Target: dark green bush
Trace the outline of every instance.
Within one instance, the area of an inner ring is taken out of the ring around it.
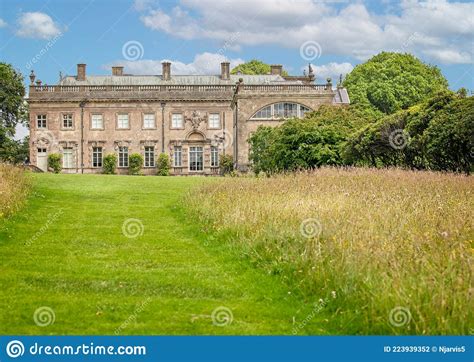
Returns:
[[[168,155],[164,153],[161,153],[158,158],[157,167],[158,168],[157,175],[160,176],[169,176],[170,172],[170,159]]]
[[[117,155],[112,153],[105,156],[103,160],[103,173],[106,174],[115,174],[115,170],[117,165]]]
[[[256,174],[263,172],[267,174],[319,167],[323,165],[343,165],[342,153],[344,144],[350,134],[370,121],[361,116],[359,112],[355,109],[343,107],[323,106],[316,111],[306,115],[305,119],[291,119],[284,122],[278,127],[261,127],[249,138],[250,150],[249,156],[253,169]]]
[[[143,156],[137,153],[134,153],[129,156],[129,175],[140,175],[143,164]]]
[[[60,173],[62,169],[61,160],[61,155],[56,153],[53,153],[48,155],[48,168],[52,169],[54,173]]]
[[[226,155],[220,155],[220,159],[219,161],[221,173],[223,175],[227,175],[232,173],[234,169],[234,163],[232,155],[224,154]]]

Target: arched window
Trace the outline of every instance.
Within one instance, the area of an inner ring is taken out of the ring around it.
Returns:
[[[290,118],[295,117],[302,118],[306,112],[310,112],[309,108],[303,105],[297,103],[281,102],[269,105],[261,109],[257,112],[250,118],[253,120],[266,120],[273,119]]]

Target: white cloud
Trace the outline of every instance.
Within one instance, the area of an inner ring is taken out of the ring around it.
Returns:
[[[4,20],[0,18],[0,28],[6,27],[7,25],[7,24]]]
[[[162,67],[161,62],[166,60],[171,62],[171,73],[177,75],[205,75],[220,74],[220,63],[224,61],[229,61],[232,70],[232,68],[244,62],[245,61],[239,58],[235,59],[227,59],[223,54],[212,53],[204,52],[206,53],[197,54],[192,62],[186,63],[176,60],[162,59],[164,60],[152,60],[124,61],[115,61],[111,64],[104,66],[105,69],[109,69],[113,65],[120,65],[124,66],[124,72],[129,74],[140,75],[145,75],[162,74]]]
[[[58,26],[49,15],[39,12],[27,12],[21,14],[18,20],[19,27],[17,30],[16,34],[21,37],[30,38],[47,39],[45,40],[51,39],[61,33],[61,31]]]
[[[262,0],[257,3],[249,0],[181,0],[178,6],[167,12],[157,6],[144,12],[141,18],[143,24],[151,29],[164,32],[183,39],[211,39],[220,42],[225,42],[232,38],[234,48],[247,45],[273,44],[296,49],[309,40],[318,41],[324,54],[351,56],[363,60],[383,50],[409,52],[445,63],[460,63],[471,62],[473,58],[472,37],[474,30],[474,17],[468,15],[474,13],[474,3],[450,2],[443,0],[424,1],[414,0],[402,1],[395,9],[387,6],[388,11],[396,11],[396,13],[377,14],[370,12],[364,3],[339,4],[335,6],[329,2],[320,2],[309,0]]]
[[[472,56],[466,52],[460,52],[456,50],[448,49],[440,49],[436,50],[426,51],[426,53],[430,55],[435,59],[442,63],[447,64],[455,64],[472,63]]]
[[[316,78],[318,79],[320,83],[323,82],[329,77],[333,79],[338,79],[341,74],[344,76],[351,72],[353,68],[352,64],[347,62],[341,63],[332,62],[330,63],[318,66],[313,66]]]

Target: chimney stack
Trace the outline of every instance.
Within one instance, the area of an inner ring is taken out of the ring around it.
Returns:
[[[165,80],[170,80],[171,78],[171,64],[172,63],[164,61],[166,62],[162,62],[162,79]]]
[[[224,80],[229,80],[230,78],[230,63],[226,61],[221,63],[221,79]]]
[[[77,64],[77,75],[76,79],[79,81],[85,81],[86,77],[86,64]]]
[[[269,66],[271,67],[271,74],[274,75],[280,75],[281,77],[282,73],[282,65],[273,65]]]
[[[112,75],[115,76],[122,76],[123,74],[123,68],[125,67],[121,66],[112,66]]]

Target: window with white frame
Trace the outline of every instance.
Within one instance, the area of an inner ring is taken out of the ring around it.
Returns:
[[[173,113],[172,116],[172,128],[183,128],[183,115],[179,113]]]
[[[189,148],[189,167],[190,171],[202,171],[203,169],[203,147],[198,146],[194,146]]]
[[[144,167],[155,167],[155,158],[154,147],[152,146],[146,146],[144,149]]]
[[[127,114],[118,114],[117,117],[117,128],[120,129],[128,129],[129,127],[129,115]]]
[[[217,129],[221,128],[220,115],[219,113],[210,113],[208,119],[209,128]]]
[[[211,146],[211,157],[210,161],[211,163],[211,167],[218,167],[219,165],[219,150],[217,146]]]
[[[182,165],[182,147],[180,146],[175,146],[174,148],[173,157],[174,163],[174,167],[181,167]]]
[[[152,113],[148,113],[150,114],[144,114],[143,117],[143,128],[147,128],[151,129],[156,128],[155,123],[155,115]]]
[[[47,118],[46,114],[39,114],[41,115],[37,115],[37,128],[46,128],[47,126]]]
[[[103,158],[103,154],[102,147],[93,147],[92,158],[92,166],[96,168],[101,167],[102,167]]]
[[[129,163],[128,147],[124,146],[120,146],[122,147],[119,147],[118,164],[119,167],[128,167]]]
[[[91,120],[91,128],[94,129],[103,129],[103,115],[101,114],[93,114]]]
[[[74,128],[73,127],[73,114],[63,114],[62,117],[62,124],[63,128],[70,129]]]
[[[273,119],[290,118],[294,117],[303,118],[306,112],[310,112],[309,108],[303,105],[297,103],[283,102],[272,104],[261,109],[252,116],[251,119]]]
[[[63,158],[62,156],[63,162],[63,168],[67,169],[68,168],[74,168],[74,164],[73,149],[71,148],[64,148],[63,151]]]

